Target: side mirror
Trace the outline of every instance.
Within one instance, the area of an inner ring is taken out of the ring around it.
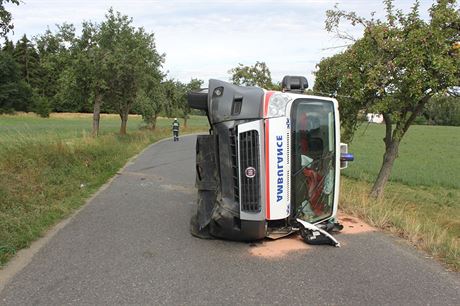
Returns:
[[[348,162],[354,161],[354,155],[350,153],[348,153],[348,145],[344,143],[341,143],[340,146],[340,169],[344,169],[348,167]]]

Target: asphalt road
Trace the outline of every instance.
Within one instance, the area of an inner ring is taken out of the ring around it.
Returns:
[[[357,234],[339,234],[337,237],[344,247],[311,246],[306,250],[294,251],[278,258],[268,258],[251,255],[250,251],[267,243],[255,245],[218,240],[200,240],[189,235],[189,220],[195,204],[194,175],[194,135],[177,141],[167,140],[151,146],[121,173],[42,248],[34,256],[29,264],[12,278],[0,294],[0,305],[36,304],[43,305],[87,304],[192,304],[196,305],[271,304],[305,305],[329,304],[368,305],[383,304],[398,305],[417,304],[460,305],[460,279],[458,273],[446,272],[441,265],[397,239],[379,232],[368,232]]]

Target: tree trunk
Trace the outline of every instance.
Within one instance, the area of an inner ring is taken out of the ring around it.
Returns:
[[[26,77],[27,82],[30,86],[30,80],[29,65],[28,52],[28,48],[26,44],[25,53],[25,61]]]
[[[96,95],[94,105],[93,116],[93,120],[92,135],[94,136],[98,136],[99,132],[100,117],[100,113],[102,101],[102,99],[100,95]]]
[[[151,130],[154,131],[156,127],[157,120],[157,116],[159,115],[155,114],[152,119],[151,124]]]
[[[399,144],[400,142],[393,139],[386,145],[386,149],[384,154],[383,161],[382,165],[376,180],[372,188],[370,195],[375,198],[380,198],[383,194],[384,188],[390,176],[393,165],[398,153]]]
[[[127,133],[127,129],[128,113],[123,111],[120,115],[121,120],[120,133],[122,135],[126,135]]]
[[[187,128],[187,123],[188,117],[186,114],[183,119],[184,119],[184,128]]]
[[[370,196],[376,198],[380,198],[383,194],[384,188],[390,176],[394,162],[398,155],[399,146],[402,139],[415,119],[421,112],[431,97],[430,93],[420,100],[417,105],[412,111],[408,117],[408,112],[404,112],[402,116],[405,120],[398,122],[393,131],[392,124],[392,117],[387,113],[383,113],[383,116],[386,128],[384,141],[385,143],[385,151],[381,168],[371,191]]]

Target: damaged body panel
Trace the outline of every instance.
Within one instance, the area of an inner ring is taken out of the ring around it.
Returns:
[[[337,206],[338,202],[339,171],[344,164],[340,152],[346,153],[346,147],[341,146],[339,136],[338,102],[330,98],[303,95],[299,93],[266,91],[256,87],[242,87],[217,80],[210,80],[208,90],[190,93],[188,97],[190,106],[206,111],[211,127],[209,135],[198,135],[196,146],[196,187],[198,191],[197,210],[191,221],[191,231],[193,235],[203,238],[215,237],[232,240],[251,241],[267,237],[278,238],[303,229],[313,235],[312,241],[324,231],[335,227],[329,225],[336,223]],[[306,79],[297,77],[290,77],[289,89],[301,92],[305,89]],[[331,244],[338,245],[335,239]]]

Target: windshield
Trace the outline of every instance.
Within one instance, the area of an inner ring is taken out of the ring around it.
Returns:
[[[312,99],[297,99],[293,105],[291,116],[292,121],[292,183],[293,181],[292,202],[294,211],[296,217],[308,222],[313,223],[331,216],[333,211],[335,171],[335,137],[334,110],[332,102]]]

